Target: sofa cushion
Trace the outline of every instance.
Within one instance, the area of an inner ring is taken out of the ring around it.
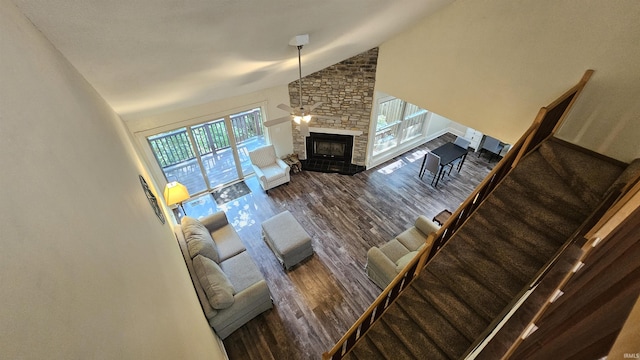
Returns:
[[[414,251],[418,249],[421,245],[426,244],[427,236],[420,231],[415,227],[411,227],[400,234],[396,237],[399,242],[403,245],[410,251]]]
[[[182,217],[181,224],[182,230],[186,241],[189,253],[192,259],[199,255],[204,256],[216,262],[220,261],[217,247],[207,228],[196,219],[188,216]]]
[[[232,257],[246,250],[245,246],[232,225],[228,224],[212,232],[211,235],[215,243],[219,259],[218,263],[220,263],[227,259]]]
[[[254,262],[249,254],[245,251],[225,261],[221,262],[220,266],[224,273],[228,275],[230,282],[237,293],[241,292],[257,282],[264,280],[264,277]]]
[[[402,271],[407,265],[418,253],[418,251],[411,251],[405,255],[400,258],[396,263],[396,272],[398,273]]]
[[[387,256],[395,264],[402,256],[406,255],[409,251],[405,246],[396,239],[393,239],[379,247],[383,254]]]
[[[217,263],[210,259],[201,255],[197,255],[193,260],[194,269],[199,281],[207,296],[209,302],[214,309],[224,309],[230,307],[234,302],[235,289],[225,274]]]

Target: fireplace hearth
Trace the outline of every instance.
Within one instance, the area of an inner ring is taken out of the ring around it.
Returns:
[[[351,163],[352,159],[353,145],[353,136],[348,135],[317,133],[313,132],[306,138],[307,159],[303,161],[303,169],[313,171],[342,173],[340,174],[352,175],[365,169],[365,167],[357,165]]]

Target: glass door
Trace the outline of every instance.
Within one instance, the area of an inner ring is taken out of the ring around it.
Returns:
[[[197,150],[202,160],[203,165],[209,184],[210,189],[239,179],[233,148],[231,146],[231,140],[225,122],[225,118],[219,119],[189,127],[197,145]]]
[[[248,152],[267,143],[263,131],[261,108],[255,108],[250,110],[230,115],[217,119],[147,137],[150,146],[158,163],[164,174],[167,182],[178,181],[186,186],[190,194],[198,194],[235,181],[253,173]]]
[[[167,182],[177,181],[186,186],[190,194],[196,194],[207,190],[207,181],[202,170],[202,164],[193,149],[193,142],[185,127],[148,137],[147,139],[155,157],[166,178]]]

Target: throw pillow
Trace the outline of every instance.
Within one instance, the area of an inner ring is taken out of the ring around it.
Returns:
[[[186,216],[181,219],[181,225],[189,253],[192,259],[198,255],[202,255],[216,262],[220,261],[218,250],[216,245],[209,231],[201,222],[194,218]]]
[[[418,253],[418,251],[412,251],[401,257],[396,263],[396,272],[398,273],[402,271],[407,265]]]
[[[234,296],[235,290],[222,270],[217,263],[201,255],[197,255],[193,260],[194,269],[201,285],[211,305],[215,309],[224,309],[230,307],[234,302]]]

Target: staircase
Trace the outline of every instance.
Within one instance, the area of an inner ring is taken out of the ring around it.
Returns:
[[[551,137],[524,158],[495,188],[409,285],[343,358],[348,359],[459,359],[510,306],[513,301],[531,282],[539,272],[598,206],[609,188],[624,170],[620,165]]]

